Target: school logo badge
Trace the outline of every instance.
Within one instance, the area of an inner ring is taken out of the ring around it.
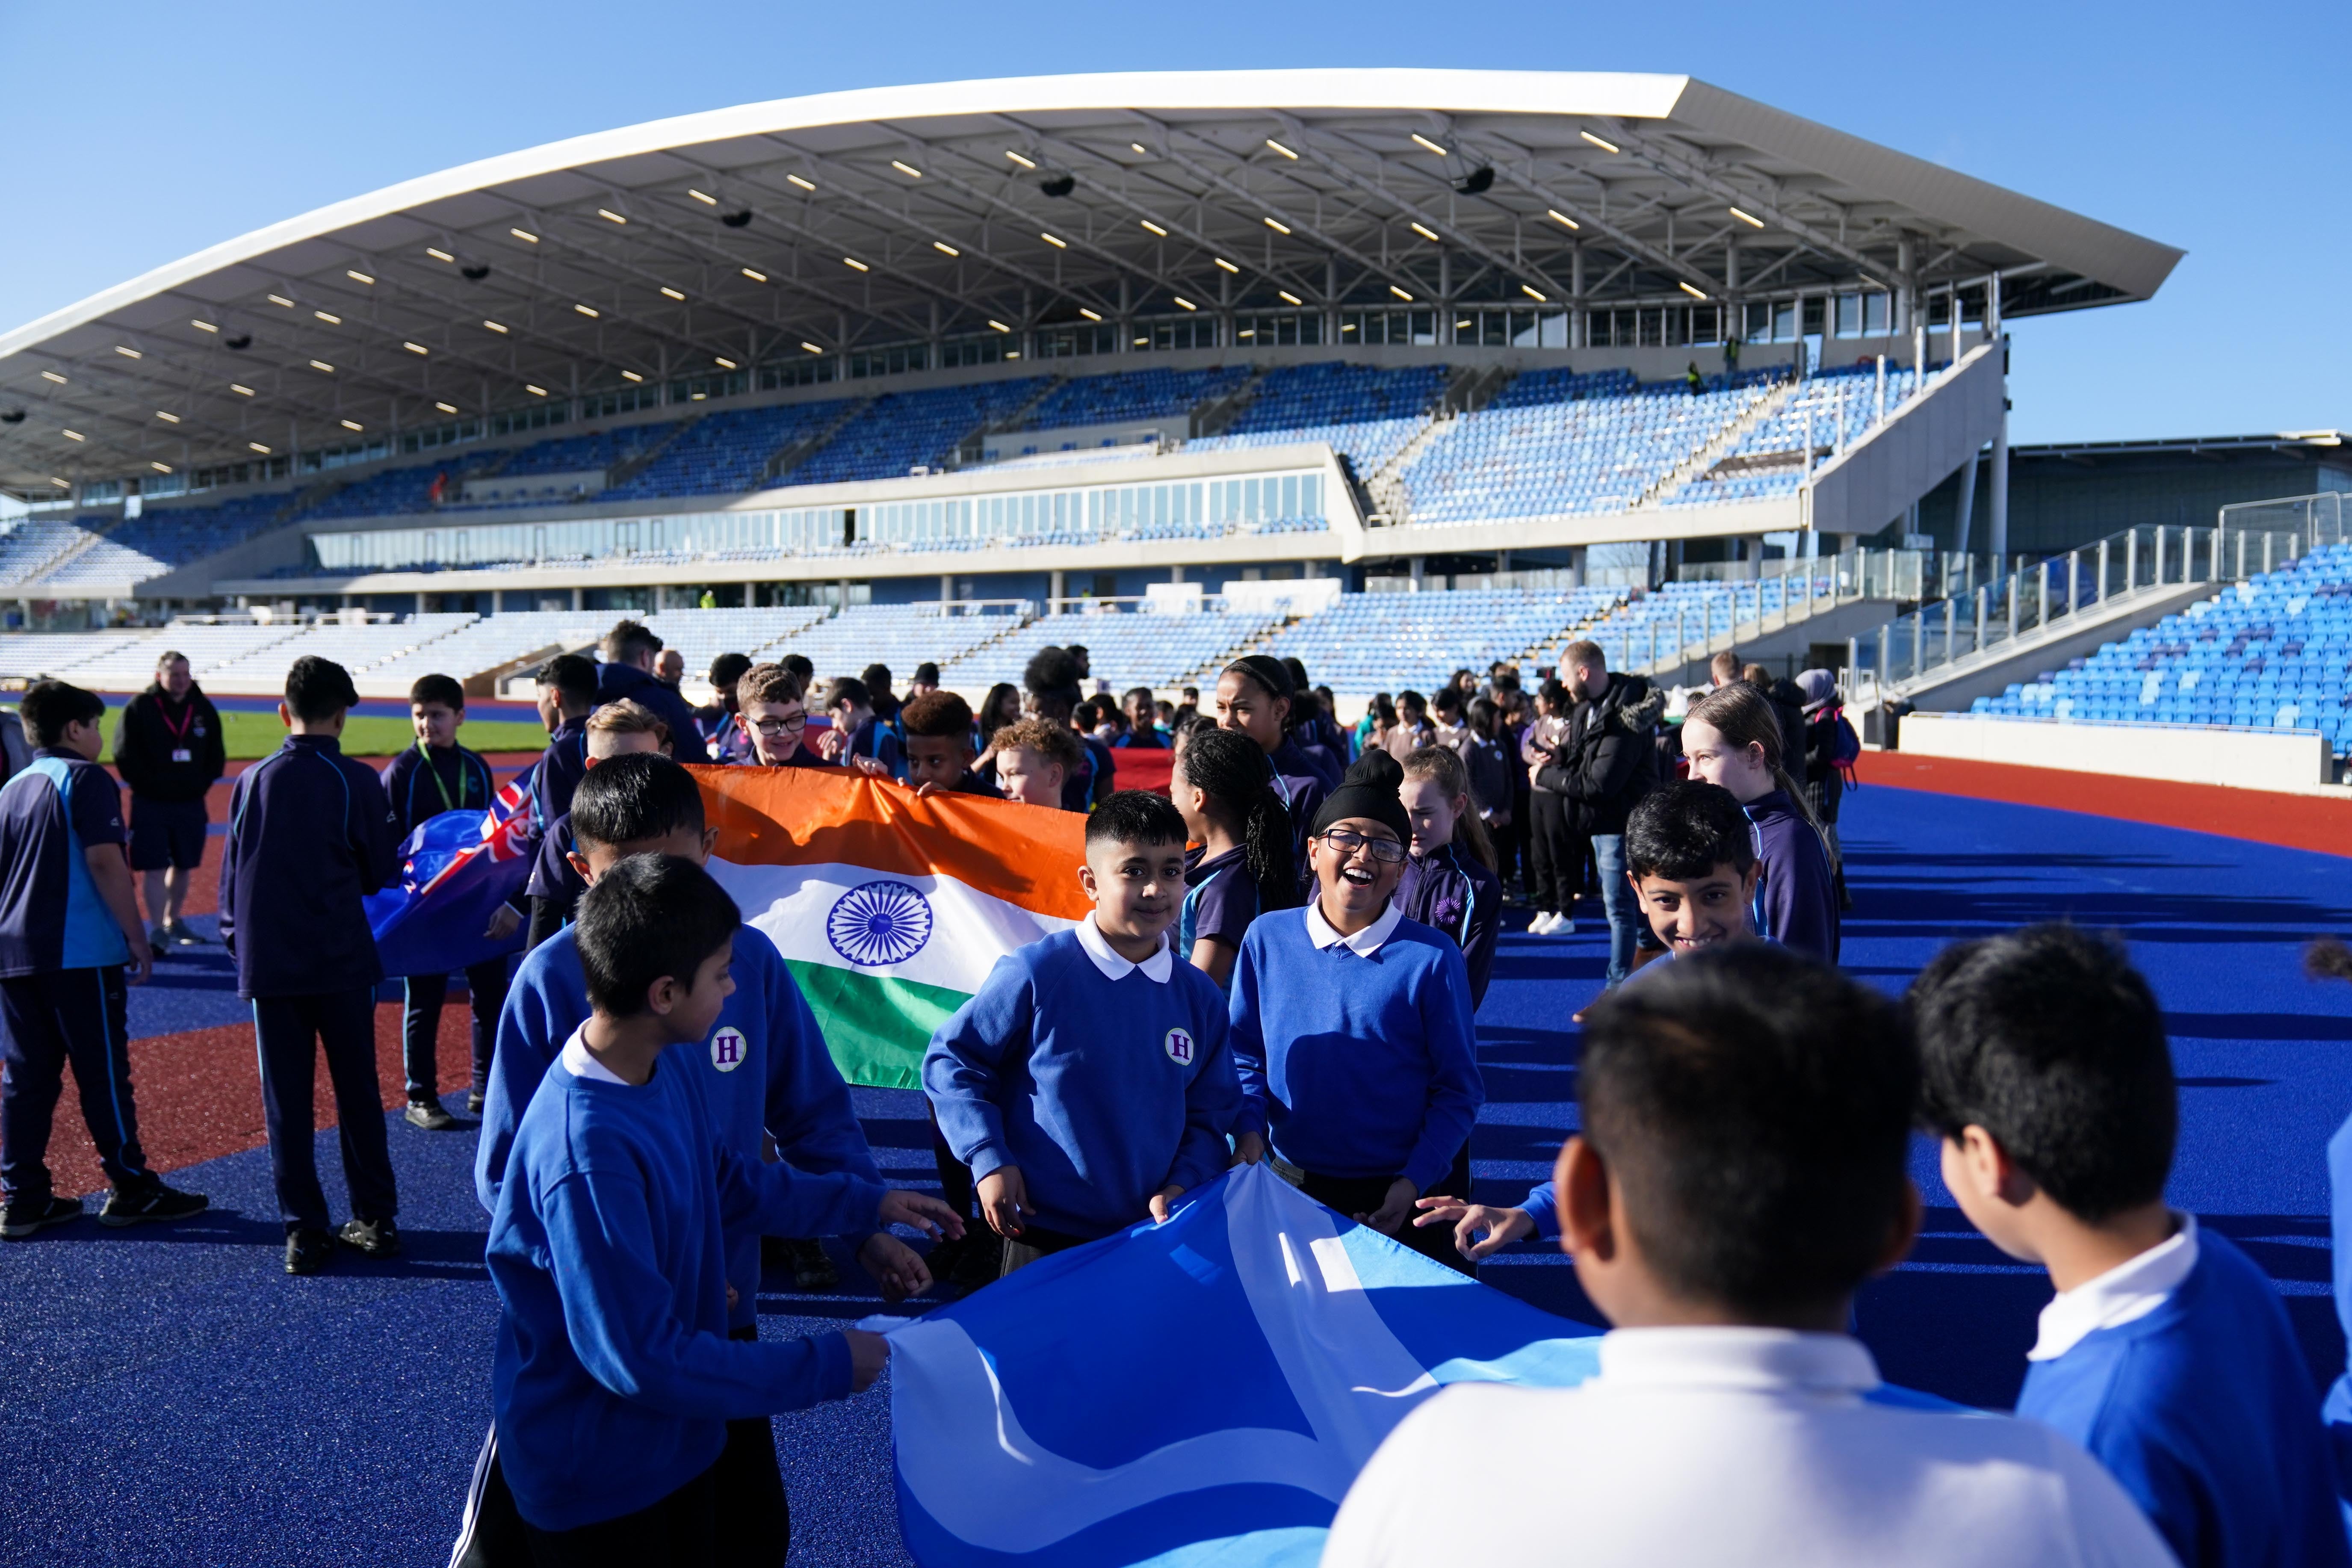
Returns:
[[[722,1073],[730,1072],[742,1064],[749,1051],[745,1036],[738,1029],[731,1026],[719,1028],[709,1041],[713,1068]]]
[[[825,920],[827,941],[841,956],[858,967],[876,967],[904,963],[920,952],[931,935],[935,919],[929,903],[917,888],[896,880],[874,880],[853,889],[836,900]]]
[[[1163,1049],[1170,1059],[1180,1066],[1190,1066],[1193,1060],[1196,1047],[1194,1039],[1188,1031],[1181,1027],[1174,1027],[1167,1032],[1163,1041]]]

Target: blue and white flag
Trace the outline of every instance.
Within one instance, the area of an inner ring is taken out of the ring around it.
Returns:
[[[1599,1335],[1467,1279],[1314,1202],[1261,1164],[1243,1167],[1196,1193],[1171,1219],[1044,1259],[961,1301],[890,1327],[892,1410],[902,1536],[922,1568],[1015,1563],[1069,1568],[1315,1563],[1339,1501],[1371,1453],[1400,1421],[1443,1384],[1468,1380],[1570,1386],[1594,1373]]]
[[[465,810],[438,813],[417,825],[402,846],[403,866],[399,883],[364,900],[383,971],[390,975],[446,974],[520,950],[525,934],[520,930],[502,941],[483,935],[496,909],[520,893],[530,873],[534,840],[529,805],[530,768],[500,789],[487,811]]]

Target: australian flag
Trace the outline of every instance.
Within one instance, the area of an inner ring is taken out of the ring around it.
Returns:
[[[530,768],[500,788],[488,811],[441,812],[416,826],[404,844],[400,883],[367,899],[367,910],[385,973],[399,975],[448,973],[520,950],[523,931],[495,942],[484,935],[496,910],[520,893],[530,873],[534,844],[530,801]]]

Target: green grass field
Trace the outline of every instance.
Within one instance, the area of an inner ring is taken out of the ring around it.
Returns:
[[[228,711],[221,713],[227,757],[232,760],[255,760],[278,751],[287,731],[275,713]],[[415,743],[415,732],[408,720],[385,716],[355,716],[348,720],[342,738],[342,751],[352,756],[389,756]],[[541,752],[547,743],[546,732],[536,721],[470,721],[458,731],[458,741],[477,752]],[[110,758],[121,711],[120,705],[110,707],[104,724]]]

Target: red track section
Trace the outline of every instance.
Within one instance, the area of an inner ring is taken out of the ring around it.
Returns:
[[[1877,784],[2083,813],[2336,855],[2352,854],[2352,800],[2284,794],[1888,752],[1864,752],[1855,771],[1865,785]]]

